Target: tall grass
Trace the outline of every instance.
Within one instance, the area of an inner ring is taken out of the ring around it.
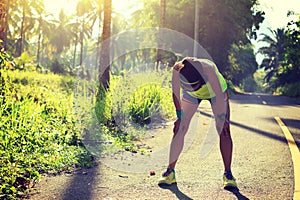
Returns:
[[[8,71],[2,70],[0,78],[0,114],[1,118],[0,123],[0,162],[1,166],[0,171],[0,198],[12,199],[22,197],[28,193],[28,189],[32,188],[37,180],[40,178],[40,173],[55,173],[71,169],[80,166],[87,166],[91,165],[92,158],[82,145],[80,133],[81,127],[77,125],[77,120],[73,113],[72,105],[73,103],[73,95],[69,86],[74,80],[70,77],[66,79],[60,76],[52,75],[42,75],[35,72],[27,73],[28,72]]]
[[[111,81],[110,90],[106,93],[97,98],[97,103],[95,107],[99,123],[108,124],[109,129],[106,129],[107,134],[111,135],[115,138],[119,139],[119,142],[127,142],[138,138],[144,131],[145,126],[155,122],[170,120],[175,115],[172,100],[172,96],[170,87],[171,75],[170,71],[164,70],[166,71],[154,72],[149,70],[141,73],[128,74],[121,76],[113,77]]]

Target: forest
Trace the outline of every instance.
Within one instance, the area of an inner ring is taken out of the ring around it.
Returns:
[[[300,97],[300,15],[291,11],[286,15],[299,15],[298,20],[289,22],[286,27],[270,30],[270,34],[263,34],[260,41],[266,44],[257,51],[264,56],[262,63],[257,63],[253,45],[250,41],[258,38],[258,31],[264,19],[265,12],[259,8],[259,0],[141,0],[131,6],[130,16],[118,11],[118,2],[110,0],[78,0],[71,15],[69,8],[61,9],[58,16],[49,12],[43,0],[0,0],[0,7],[0,123],[0,187],[0,199],[14,199],[29,196],[41,174],[56,174],[82,167],[92,167],[95,159],[105,153],[122,149],[129,151],[145,151],[133,145],[131,141],[135,140],[142,135],[145,128],[157,122],[173,120],[175,115],[170,87],[172,65],[182,57],[195,55],[195,43],[198,48],[197,56],[201,58],[203,51],[212,58],[227,81],[232,95],[236,92],[257,92],[296,97]]]

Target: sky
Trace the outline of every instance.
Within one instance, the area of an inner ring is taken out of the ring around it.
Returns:
[[[265,16],[269,26],[273,29],[284,27],[292,18],[293,17],[288,18],[286,13],[290,10],[300,14],[300,1],[298,0],[259,0],[261,8],[265,11]]]

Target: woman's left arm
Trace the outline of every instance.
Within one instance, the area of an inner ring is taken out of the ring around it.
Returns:
[[[216,127],[219,134],[219,136],[222,132],[225,123],[228,123],[226,122],[227,108],[227,103],[224,99],[224,94],[221,87],[220,83],[213,65],[210,65],[210,63],[202,62],[202,64],[204,67],[204,73],[206,76],[207,81],[208,81],[211,86],[212,89],[216,96],[215,95],[215,100],[212,104],[212,108],[216,123]]]

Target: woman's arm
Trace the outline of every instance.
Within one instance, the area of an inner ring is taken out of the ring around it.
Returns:
[[[172,77],[172,92],[173,102],[176,110],[179,111],[181,110],[180,92],[180,86],[179,69],[180,66],[177,65],[182,65],[182,63],[177,63],[174,67]]]
[[[181,106],[180,93],[180,84],[179,71],[183,64],[181,63],[177,63],[174,67],[172,77],[172,93],[173,101],[176,111],[177,118],[175,122],[174,121],[174,126],[173,130],[174,136],[178,133],[180,126],[182,117],[184,116],[183,111]]]

